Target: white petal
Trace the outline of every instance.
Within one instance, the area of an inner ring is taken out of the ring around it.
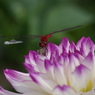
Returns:
[[[11,92],[6,90],[1,87],[0,88],[0,95],[21,95],[23,94],[19,94]]]
[[[30,75],[33,81],[37,84],[44,90],[48,93],[51,93],[52,89],[52,87],[38,74],[40,73],[36,73],[32,72]]]
[[[48,60],[45,60],[45,65],[46,73],[49,78],[50,79],[55,81],[54,71],[54,67],[52,63]]]
[[[55,78],[58,84],[61,85],[66,85],[67,83],[66,79],[63,68],[63,65],[55,62],[54,65],[55,66],[54,70],[55,74]]]
[[[30,93],[21,94],[24,95],[50,95],[47,93],[34,91]]]
[[[61,53],[65,51],[67,54],[69,51],[69,46],[70,44],[67,38],[63,38],[59,46],[60,50],[60,54]]]
[[[89,82],[91,73],[89,69],[83,65],[81,63],[80,65],[76,67],[75,71],[73,72],[71,78],[72,76],[72,80],[70,82],[71,87],[72,87],[78,92],[82,90],[83,89],[87,90],[86,89],[86,84]]]
[[[35,89],[39,91],[43,91],[42,90],[37,84],[35,84],[29,76],[29,74],[22,73],[17,71],[6,69],[4,72],[5,75],[8,80],[12,85],[17,92],[25,93],[26,92],[31,92],[31,90],[35,90]]]
[[[64,85],[62,86],[56,86],[52,93],[54,95],[79,95],[79,94],[74,92],[69,86]]]

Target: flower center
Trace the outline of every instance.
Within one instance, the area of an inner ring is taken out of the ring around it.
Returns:
[[[90,80],[86,86],[86,88],[82,88],[81,90],[82,92],[86,92],[91,90],[93,86],[93,82]]]

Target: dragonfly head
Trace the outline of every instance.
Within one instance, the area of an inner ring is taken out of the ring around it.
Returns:
[[[45,41],[41,41],[39,44],[40,47],[42,48],[47,46],[47,42]]]

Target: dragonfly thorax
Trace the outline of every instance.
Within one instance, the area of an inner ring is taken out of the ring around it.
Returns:
[[[40,37],[40,41],[44,41],[47,42],[49,40],[47,39],[53,36],[51,35],[45,35]]]
[[[40,41],[39,45],[41,48],[46,47],[48,42],[48,38],[49,38],[53,35],[45,35],[40,37]]]

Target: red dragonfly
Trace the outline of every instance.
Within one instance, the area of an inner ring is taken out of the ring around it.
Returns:
[[[46,35],[33,35],[19,36],[0,36],[2,38],[15,38],[26,37],[30,37],[35,38],[36,37],[40,37],[40,41],[39,44],[40,48],[37,52],[41,55],[46,55],[47,50],[48,38],[52,37],[52,34],[65,31],[76,28],[83,26],[81,25],[78,26],[70,28],[64,29],[57,31],[52,32]],[[23,43],[23,41],[17,41],[13,39],[14,40],[6,41],[3,43],[7,45],[8,44],[12,44]]]

